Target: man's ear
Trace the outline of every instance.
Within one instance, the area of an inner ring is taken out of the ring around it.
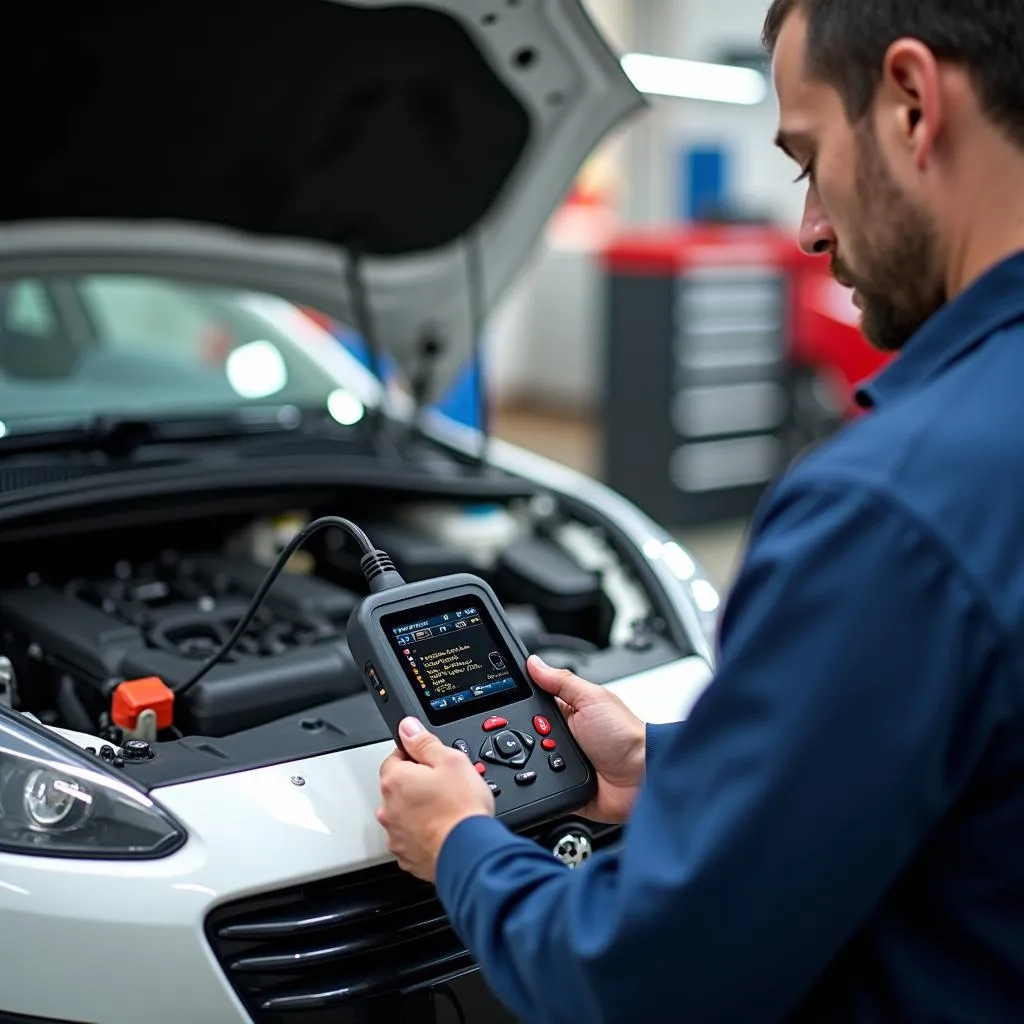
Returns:
[[[884,58],[878,91],[879,109],[891,141],[910,154],[917,170],[923,170],[933,153],[946,116],[938,62],[931,50],[917,39],[899,39],[890,46]]]

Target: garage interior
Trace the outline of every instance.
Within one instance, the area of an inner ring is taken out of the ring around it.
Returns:
[[[523,271],[487,322],[483,366],[495,435],[602,480],[634,502],[694,552],[718,586],[728,591],[744,549],[748,521],[762,493],[795,457],[857,414],[851,398],[855,385],[879,367],[880,359],[860,336],[858,313],[823,261],[803,256],[795,243],[804,191],[794,184],[789,160],[770,144],[777,126],[777,106],[758,38],[766,6],[762,1],[587,0],[586,7],[645,91],[646,109],[616,130],[589,158]]]

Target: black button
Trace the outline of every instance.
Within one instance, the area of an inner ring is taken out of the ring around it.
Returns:
[[[537,777],[537,772],[530,770],[532,771],[522,771],[517,773],[514,778],[516,783],[521,786],[525,786],[530,785],[536,781]]]
[[[492,794],[496,797],[501,794],[501,790],[499,785],[493,781],[489,780],[486,780],[489,788]]]
[[[516,733],[516,734],[528,751],[531,750],[535,747],[535,740],[531,735],[524,733]]]
[[[490,739],[488,739],[482,745],[479,752],[479,759],[493,764],[502,765],[506,763],[504,759],[497,754]]]
[[[529,755],[525,752],[523,752],[507,761],[508,765],[513,768],[522,768],[527,763]]]
[[[471,752],[468,743],[463,739],[457,739],[452,743],[452,747],[464,753],[467,757],[471,757]]]
[[[510,731],[506,731],[499,734],[495,737],[494,744],[499,754],[507,758],[511,758],[522,753],[522,745],[516,735]]]
[[[552,771],[557,772],[563,771],[566,767],[566,763],[561,754],[554,753],[549,756],[549,765]]]

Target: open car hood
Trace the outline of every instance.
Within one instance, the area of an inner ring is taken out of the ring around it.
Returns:
[[[585,159],[611,128],[644,103],[578,0],[247,0],[88,0],[71,6],[29,5],[0,63],[0,94],[18,99],[7,107],[0,175],[0,275],[83,271],[155,273],[275,292],[374,333],[380,347],[407,376],[419,376],[430,359],[428,399],[440,394],[467,360],[477,326],[519,271]]]

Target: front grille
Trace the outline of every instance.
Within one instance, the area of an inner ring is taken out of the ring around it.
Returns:
[[[451,928],[432,886],[419,882],[390,864],[231,903],[215,909],[206,920],[207,936],[217,958],[240,999],[258,1024],[301,1024],[348,1019],[336,1015],[344,1008],[369,1007],[375,1002],[449,981],[474,969],[475,964]],[[618,841],[619,829],[588,827],[597,849]],[[552,828],[531,835],[549,846]]]

